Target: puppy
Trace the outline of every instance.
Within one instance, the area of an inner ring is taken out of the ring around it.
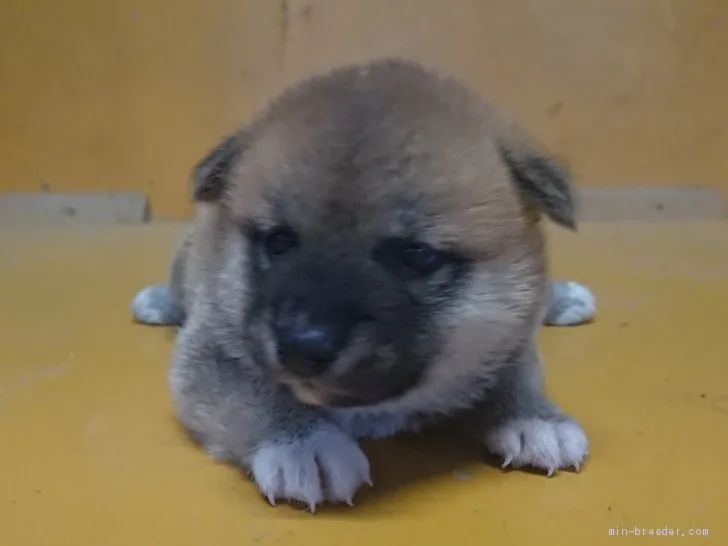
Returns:
[[[350,503],[360,486],[371,483],[369,463],[356,440],[391,435],[449,418],[512,467],[533,466],[549,473],[583,464],[589,444],[581,425],[545,395],[536,339],[539,325],[583,323],[595,313],[590,291],[574,283],[550,284],[540,223],[542,214],[566,228],[575,229],[574,201],[567,174],[498,112],[458,82],[410,61],[384,59],[332,70],[287,89],[249,123],[223,141],[197,165],[192,186],[198,212],[174,260],[169,286],[145,288],[136,298],[133,311],[140,322],[180,325],[170,376],[171,390],[180,421],[210,454],[248,470],[268,501],[287,500],[303,503],[312,510],[325,501]]]

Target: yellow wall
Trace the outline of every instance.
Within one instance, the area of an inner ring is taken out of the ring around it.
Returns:
[[[0,9],[0,190],[141,190],[150,195],[155,216],[175,219],[188,215],[187,180],[190,167],[219,136],[246,118],[268,93],[294,78],[337,62],[395,53],[420,59],[460,76],[512,111],[548,145],[565,155],[584,186],[660,185],[707,185],[728,190],[728,4],[725,0],[371,0],[122,0],[107,2],[84,0],[7,0]]]

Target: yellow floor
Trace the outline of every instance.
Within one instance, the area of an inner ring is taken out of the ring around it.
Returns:
[[[325,510],[313,516],[288,507],[270,508],[236,471],[213,462],[186,441],[172,417],[166,382],[172,331],[132,324],[129,313],[129,300],[145,282],[163,281],[169,255],[181,229],[178,225],[0,233],[0,543],[4,546],[210,546],[254,544],[337,545],[502,545],[515,544],[593,545],[625,543],[678,544],[678,540],[609,536],[609,528],[681,529],[684,544],[728,544],[728,234],[728,223],[669,225],[588,225],[577,236],[553,230],[552,245],[555,272],[586,282],[595,289],[601,309],[597,323],[585,327],[545,330],[543,338],[553,396],[583,421],[592,441],[592,457],[580,475],[565,473],[551,479],[521,472],[502,472],[477,460],[478,451],[443,435],[368,444],[376,489],[360,497],[355,509]],[[707,529],[710,537],[689,537],[689,528]]]

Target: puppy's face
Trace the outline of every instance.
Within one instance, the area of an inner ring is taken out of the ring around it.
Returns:
[[[228,337],[243,339],[255,362],[306,404],[370,408],[423,392],[445,398],[454,384],[481,379],[490,368],[531,335],[539,320],[546,282],[540,235],[536,226],[539,207],[567,225],[570,221],[570,195],[563,176],[544,158],[522,148],[489,108],[456,84],[409,64],[391,61],[360,67],[350,67],[305,82],[285,93],[245,130],[227,140],[198,167],[196,199],[211,202],[212,270],[209,293]]]

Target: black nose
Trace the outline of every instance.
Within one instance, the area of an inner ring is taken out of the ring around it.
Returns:
[[[348,332],[349,328],[345,320],[338,320],[332,316],[323,316],[315,317],[308,314],[298,314],[293,317],[289,316],[279,317],[276,321],[275,327],[279,353],[282,365],[297,375],[303,377],[314,377],[325,373],[336,359],[345,346],[348,339]]]

